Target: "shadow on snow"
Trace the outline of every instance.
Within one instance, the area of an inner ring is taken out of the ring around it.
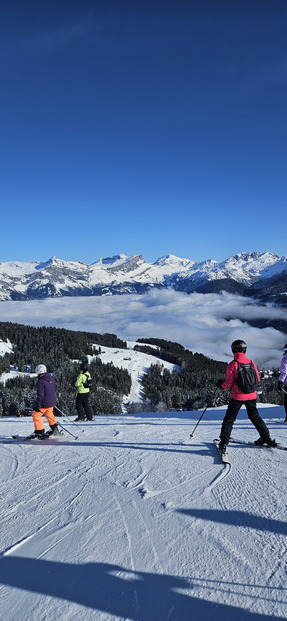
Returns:
[[[287,531],[286,522],[274,520],[269,518],[259,516],[239,511],[231,510],[216,510],[194,509],[179,509],[177,512],[184,515],[190,516],[197,519],[206,520],[240,527],[251,528],[256,530],[265,531],[281,535],[287,535]]]
[[[134,621],[190,621],[193,617],[205,621],[215,620],[226,621],[270,621],[270,615],[249,612],[242,608],[207,601],[179,592],[193,587],[191,581],[180,577],[140,572],[133,572],[117,565],[94,562],[80,565],[12,556],[6,556],[0,559],[0,582],[5,585],[35,593],[61,599]],[[271,618],[279,621],[279,616]]]

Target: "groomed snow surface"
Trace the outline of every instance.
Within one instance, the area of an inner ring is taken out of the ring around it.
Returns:
[[[234,444],[227,447],[232,467],[222,464],[213,440],[219,434],[224,408],[207,411],[193,438],[189,436],[202,412],[101,416],[77,429],[71,421],[58,420],[79,439],[75,440],[67,433],[58,439],[30,442],[7,439],[10,434],[28,435],[33,429],[32,419],[0,418],[1,452],[1,492],[0,621],[105,621],[120,620],[143,621],[237,621],[287,618],[286,553],[287,546],[286,507],[287,451]],[[282,406],[260,406],[260,412],[270,429],[272,436],[287,446],[287,427]],[[232,433],[236,439],[254,440],[258,437],[243,408]]]

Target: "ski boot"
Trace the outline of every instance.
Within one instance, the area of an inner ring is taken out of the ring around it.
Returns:
[[[219,451],[223,454],[221,455],[225,455],[227,450],[227,446],[221,439],[218,446]]]
[[[262,446],[266,444],[269,447],[276,447],[277,445],[277,444],[274,438],[273,441],[270,437],[266,439],[264,439],[260,437],[253,443],[257,446]]]
[[[36,430],[30,435],[26,437],[26,440],[37,439],[44,439],[48,436],[45,433],[44,429],[40,430]]]
[[[50,429],[47,433],[48,436],[57,436],[61,435],[61,431],[59,430],[57,422],[56,424],[50,425]]]

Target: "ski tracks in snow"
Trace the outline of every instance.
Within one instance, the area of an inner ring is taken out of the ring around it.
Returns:
[[[181,595],[191,596],[191,602],[204,602],[217,603],[242,607],[242,619],[247,611],[272,613],[272,606],[277,597],[278,615],[282,614],[285,591],[279,587],[285,582],[286,545],[283,540],[282,477],[276,482],[277,467],[282,467],[282,455],[275,456],[251,447],[229,447],[232,466],[222,464],[212,440],[215,431],[203,426],[199,431],[197,443],[181,442],[187,427],[180,422],[167,424],[165,420],[150,424],[148,420],[120,422],[119,431],[112,422],[103,418],[100,425],[94,425],[85,437],[85,441],[65,446],[37,446],[9,445],[1,477],[7,509],[0,520],[3,536],[3,556],[27,557],[66,564],[71,568],[82,564],[109,565],[120,581],[133,581],[130,618],[140,618],[143,589],[138,581],[164,579],[173,575],[185,580]],[[42,596],[20,593],[16,597],[8,587],[0,587],[11,596],[15,609],[22,602],[33,601],[36,608],[49,602]],[[68,618],[81,619],[86,613],[89,620],[95,612],[79,606],[73,618],[73,603],[61,602]],[[114,621],[115,617],[99,610],[99,620]],[[54,601],[52,611],[59,611],[59,601]],[[265,497],[270,494],[270,509]],[[78,586],[71,582],[71,592]]]
[[[165,436],[165,429],[160,435],[162,441],[154,442],[154,431],[148,424],[141,442],[128,441],[127,435],[122,429],[120,433],[114,429],[113,438],[117,440],[106,444],[110,449],[109,461],[111,466],[101,469],[101,480],[106,481],[113,485],[121,487],[132,492],[137,491],[142,499],[148,499],[164,495],[168,495],[181,488],[193,488],[194,483],[199,482],[198,491],[193,490],[196,495],[200,495],[205,491],[209,491],[218,485],[231,471],[231,466],[225,467],[220,465],[220,473],[213,476],[216,464],[209,465],[207,460],[198,465],[194,469],[193,460],[193,452],[196,458],[197,452],[208,455],[209,451],[206,447],[206,443],[201,443],[195,447],[181,440],[170,443],[170,435]],[[179,466],[174,470],[173,464],[170,469],[170,463],[174,464],[174,461],[169,459],[175,452],[178,457]],[[100,449],[105,450],[105,443]],[[163,485],[157,485],[161,480]],[[149,442],[147,437],[153,440]]]
[[[36,535],[37,535],[46,528],[57,519],[55,517],[48,521],[42,526],[38,528],[29,535],[26,536],[6,549],[1,552],[0,555],[0,559],[6,556],[13,554],[14,552],[18,552],[20,547],[27,543]]]
[[[212,491],[216,487],[227,477],[231,474],[232,465],[230,463],[226,464],[222,464],[222,471],[218,474],[216,476],[210,484],[209,486],[209,490]]]

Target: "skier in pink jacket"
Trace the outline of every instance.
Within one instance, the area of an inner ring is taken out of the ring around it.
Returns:
[[[245,354],[247,347],[246,343],[241,340],[237,340],[232,343],[231,348],[234,355],[234,360],[228,364],[225,381],[217,383],[219,388],[226,389],[231,389],[229,402],[226,414],[223,420],[220,436],[219,450],[224,454],[229,441],[234,423],[242,405],[245,405],[248,417],[256,428],[260,436],[260,438],[254,442],[259,445],[267,444],[269,446],[276,446],[276,441],[271,439],[269,431],[265,423],[260,416],[257,409],[256,402],[257,394],[256,390],[249,392],[243,392],[237,383],[240,364],[245,365],[253,365],[259,384],[260,378],[256,364],[247,358]]]
[[[285,344],[283,357],[281,363],[280,370],[280,374],[278,384],[278,390],[283,392],[284,396],[284,405],[286,418],[285,416],[285,422],[287,422],[287,344]]]

